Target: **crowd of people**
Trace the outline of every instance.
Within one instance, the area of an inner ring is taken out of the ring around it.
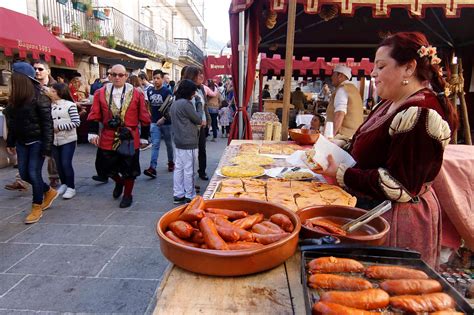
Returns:
[[[213,142],[220,131],[223,137],[228,135],[234,112],[232,82],[216,84],[210,79],[205,86],[202,69],[192,66],[184,67],[181,74],[181,80],[176,83],[169,80],[169,75],[159,70],[153,71],[152,82],[148,81],[147,73],[141,72],[131,76],[123,65],[117,64],[110,68],[106,77],[95,81],[91,86],[90,92],[93,96],[93,103],[87,117],[89,142],[98,146],[95,165],[97,173],[92,179],[103,183],[111,179],[116,183],[112,193],[114,199],[122,196],[120,207],[125,208],[131,206],[133,199],[132,193],[136,177],[140,175],[140,151],[151,148],[151,156],[149,167],[143,171],[144,175],[155,178],[161,139],[166,143],[168,160],[168,172],[174,172],[174,204],[182,203],[194,198],[200,187],[193,182],[196,174],[203,180],[208,180],[206,148],[206,140],[211,129]],[[72,199],[76,194],[74,177],[73,158],[77,141],[77,129],[81,123],[80,115],[83,111],[79,103],[82,97],[88,97],[87,93],[82,92],[80,80],[71,80],[68,85],[62,80],[58,82],[52,78],[47,63],[38,61],[33,63],[17,62],[13,64],[9,103],[4,112],[8,129],[7,150],[9,154],[17,156],[19,173],[15,182],[4,187],[11,190],[26,190],[31,187],[33,198],[31,211],[25,219],[25,223],[34,223],[39,221],[44,210],[50,207],[54,200],[61,195],[65,199]],[[45,158],[48,162],[49,185],[44,182],[41,172]]]

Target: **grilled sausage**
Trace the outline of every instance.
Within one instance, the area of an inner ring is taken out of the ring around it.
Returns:
[[[315,219],[309,219],[314,227],[317,227],[322,228],[328,232],[329,233],[340,235],[344,236],[347,235],[347,232],[341,229],[339,225],[327,219],[317,218]]]
[[[195,228],[194,227],[191,237],[190,241],[198,244],[202,244],[205,243],[204,240],[202,233],[199,229]]]
[[[183,212],[182,212],[178,218],[178,220],[180,220],[188,222],[197,221],[201,220],[204,216],[204,212],[201,208],[203,203],[204,203],[203,199],[201,196],[197,196],[187,205]]]
[[[205,217],[200,221],[199,226],[202,233],[205,243],[209,249],[227,250],[228,246],[218,233],[215,224],[209,217]]]
[[[380,284],[380,288],[384,290],[391,295],[413,295],[440,292],[442,291],[442,286],[438,281],[429,279],[428,280],[422,279],[404,279],[400,280],[386,280]]]
[[[205,216],[210,218],[214,220],[215,218],[219,217],[223,218],[227,220],[228,218],[227,216],[220,214],[213,213],[209,212],[204,212],[204,214]]]
[[[291,234],[284,232],[286,233],[270,234],[260,234],[254,233],[255,238],[256,242],[257,242],[264,245],[270,244],[278,241],[286,237]]]
[[[281,228],[281,227],[274,223],[270,221],[263,221],[259,224],[261,224],[265,226],[274,231],[274,233],[285,233],[286,231]]]
[[[248,213],[244,211],[238,211],[225,209],[211,208],[206,208],[205,211],[217,214],[221,214],[228,217],[228,219],[232,220],[244,218],[244,217],[248,216]]]
[[[360,309],[367,310],[381,308],[388,306],[390,299],[389,295],[384,291],[380,289],[367,289],[369,290],[347,292],[343,291],[331,291],[322,293],[320,297],[320,302],[327,302],[339,304]]]
[[[430,313],[430,315],[463,315],[466,313],[459,312],[452,310],[444,310],[446,311],[442,311],[434,312]]]
[[[227,228],[217,225],[216,224],[216,228],[218,233],[222,238],[224,241],[229,242],[235,242],[239,240],[239,236],[237,232],[233,229]]]
[[[193,247],[200,247],[200,245],[195,243],[189,242],[181,239],[177,236],[171,231],[168,231],[164,233],[168,238],[180,244]]]
[[[383,313],[377,312],[372,312],[358,309],[338,304],[326,302],[319,302],[314,304],[312,310],[312,314],[329,315],[380,315]]]
[[[253,225],[251,231],[255,233],[262,234],[270,234],[285,233],[284,231],[278,232],[262,224],[264,222]]]
[[[255,239],[254,235],[250,232],[236,227],[230,222],[227,220],[223,218],[215,218],[214,221],[216,225],[221,226],[226,228],[230,228],[237,232],[239,236],[239,240],[253,242]]]
[[[321,258],[314,259],[308,263],[308,268],[311,273],[322,273],[345,272],[361,272],[364,270],[364,266],[359,262],[355,260],[351,259],[331,257],[319,257]]]
[[[181,238],[186,239],[190,237],[193,231],[193,229],[192,225],[187,222],[179,220],[177,221],[171,222],[168,227],[174,234]]]
[[[366,269],[365,274],[368,278],[377,279],[428,279],[427,274],[422,271],[414,269],[404,267],[392,266],[370,266]]]
[[[354,291],[370,289],[372,288],[372,284],[368,281],[364,279],[356,277],[349,277],[337,275],[329,274],[314,274],[309,277],[308,281],[308,285],[313,288],[318,289],[326,289],[339,290]]]
[[[264,218],[263,214],[259,213],[258,213],[251,215],[244,218],[233,221],[232,224],[237,227],[246,230],[250,228],[255,224],[262,222]]]
[[[283,214],[275,214],[270,217],[270,221],[278,225],[284,230],[291,233],[294,229],[294,226],[290,218],[287,216]]]
[[[238,241],[240,242],[233,243],[229,243],[227,244],[230,250],[239,250],[254,249],[263,247],[263,245],[259,243],[242,241]]]
[[[429,293],[431,294],[419,295],[406,295],[398,296],[390,298],[390,305],[394,308],[408,312],[432,312],[446,310],[451,310],[455,307],[455,303],[453,299],[448,295],[444,293]]]

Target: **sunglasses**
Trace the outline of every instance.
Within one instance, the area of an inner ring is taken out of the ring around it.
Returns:
[[[113,77],[117,77],[121,78],[127,75],[123,73],[111,73],[110,75]]]
[[[41,72],[45,70],[44,68],[34,67],[35,71],[37,71]]]

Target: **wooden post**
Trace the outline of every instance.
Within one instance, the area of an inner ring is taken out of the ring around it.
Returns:
[[[466,144],[471,145],[472,145],[470,126],[466,103],[464,93],[464,88],[458,92],[458,96],[460,100],[461,113],[463,122],[464,135]],[[458,60],[459,61],[458,68],[458,74],[461,78],[462,82],[463,80],[463,74],[462,61],[460,57]]]
[[[456,64],[451,63],[450,65],[451,75],[450,82],[454,82],[458,75],[458,66],[457,62]],[[455,110],[457,114],[459,114],[457,108],[456,101],[456,97],[457,93],[458,92],[454,91],[453,92],[450,96],[450,100],[454,107],[454,111]],[[457,131],[453,133],[452,134],[450,143],[455,144],[457,144]]]
[[[283,102],[282,117],[282,130],[281,134],[282,138],[281,140],[286,141],[288,140],[289,112],[291,91],[292,71],[293,54],[294,46],[295,25],[296,11],[296,4],[297,0],[289,0],[288,7],[287,36],[286,43],[285,65],[284,88]]]

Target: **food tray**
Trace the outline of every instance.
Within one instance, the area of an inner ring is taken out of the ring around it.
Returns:
[[[418,252],[390,247],[380,247],[353,245],[342,244],[344,245],[328,245],[320,246],[316,245],[304,246],[301,247],[302,256],[301,263],[301,281],[303,286],[306,314],[311,315],[313,304],[319,300],[318,290],[308,287],[308,274],[306,270],[307,263],[316,258],[329,256],[333,256],[339,258],[349,258],[357,260],[365,266],[377,264],[380,265],[393,265],[416,268],[425,272],[431,279],[439,281],[443,288],[443,292],[451,296],[454,300],[456,304],[456,310],[469,314],[474,314],[474,311],[467,301],[434,270],[424,262]],[[377,287],[381,280],[368,279],[363,276],[361,277],[368,280]],[[353,275],[360,275],[360,273],[353,273]],[[385,309],[391,311],[390,306]]]

